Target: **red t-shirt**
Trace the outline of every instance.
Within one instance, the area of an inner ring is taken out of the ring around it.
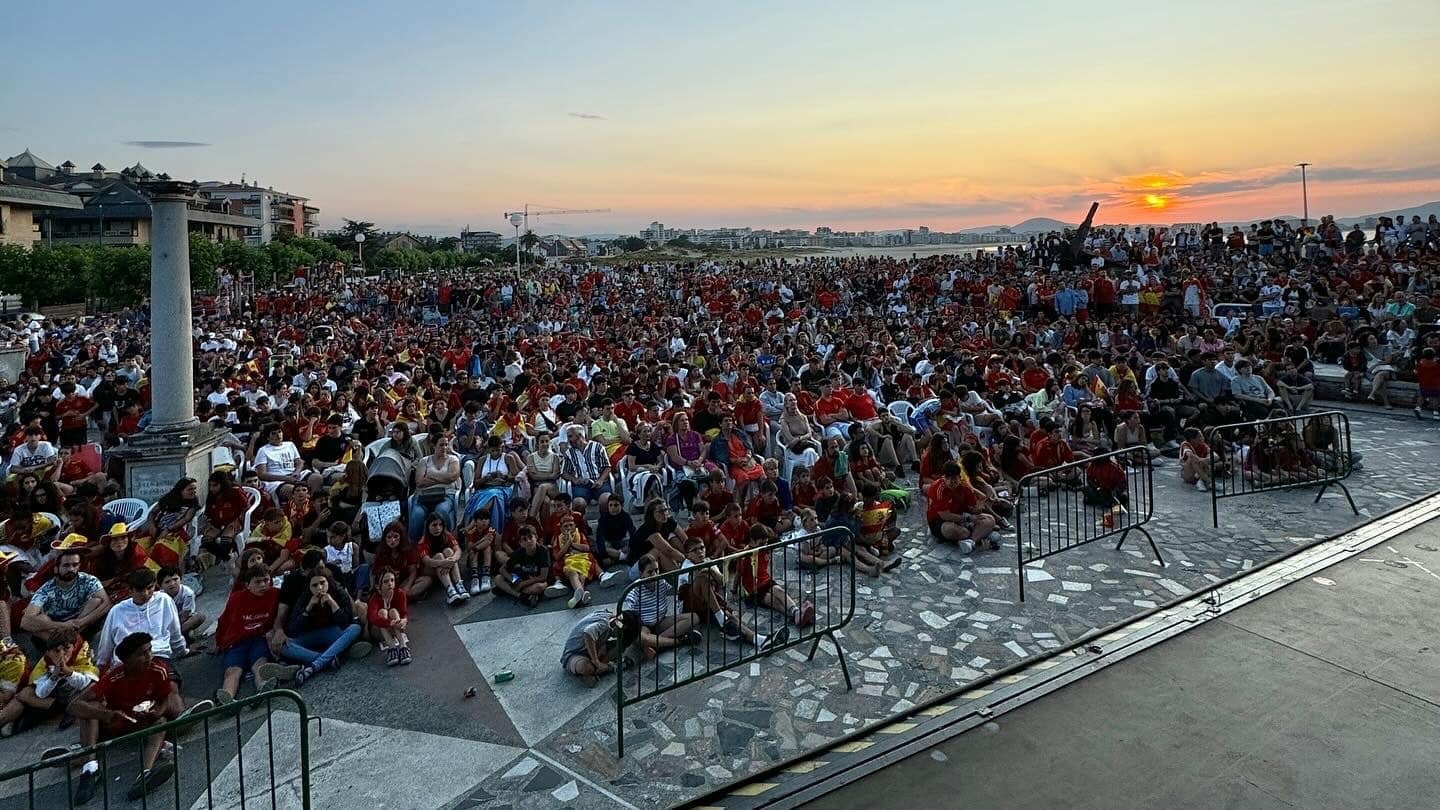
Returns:
[[[129,713],[138,705],[145,701],[152,701],[157,708],[169,697],[174,688],[169,672],[163,664],[153,660],[149,667],[137,673],[128,673],[123,666],[111,667],[89,690],[90,696],[101,700],[109,709]]]
[[[1091,485],[1103,491],[1112,492],[1125,490],[1127,482],[1126,473],[1122,467],[1112,459],[1104,462],[1091,463],[1087,470],[1087,479]]]
[[[1440,361],[1432,359],[1422,359],[1416,363],[1415,370],[1418,386],[1421,391],[1432,392],[1440,389]]]
[[[371,595],[367,605],[367,614],[370,625],[377,627],[387,627],[391,626],[390,620],[382,613],[388,608],[383,603],[383,599],[377,592]],[[408,618],[408,597],[404,588],[395,587],[388,609],[396,610],[402,619]]]
[[[55,404],[54,413],[62,428],[74,430],[82,429],[87,426],[87,418],[85,414],[90,410],[94,403],[88,398],[78,395],[64,398]]]
[[[962,482],[959,486],[951,488],[943,477],[931,483],[926,490],[927,500],[926,517],[927,523],[938,519],[941,512],[961,514],[968,512],[975,504],[976,500],[974,490],[967,484]]]
[[[867,392],[859,394],[852,394],[845,399],[845,407],[855,419],[860,420],[876,419],[878,415],[872,396]]]

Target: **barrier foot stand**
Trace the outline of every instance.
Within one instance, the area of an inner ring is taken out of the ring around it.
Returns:
[[[1318,503],[1330,485],[1338,486],[1346,497],[1353,514],[1358,515],[1360,514],[1348,489],[1342,481],[1327,481],[1318,492],[1314,502]]]
[[[1152,550],[1158,563],[1163,567],[1167,565],[1162,556],[1153,538],[1147,530],[1140,526],[1133,527],[1133,529],[1144,535]],[[1122,543],[1124,538],[1122,537]]]
[[[811,649],[807,657],[807,662],[813,659],[818,650],[820,642],[823,638],[828,638],[835,648],[836,653],[848,691],[853,689],[851,678],[842,648],[833,632],[828,631],[815,636]]]

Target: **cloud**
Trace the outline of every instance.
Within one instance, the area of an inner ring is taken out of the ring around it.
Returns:
[[[134,140],[124,142],[125,145],[149,149],[163,149],[209,147],[213,144],[203,142],[172,140]]]
[[[587,120],[608,120],[606,116],[592,113],[574,112],[568,112],[567,115],[575,118]]]

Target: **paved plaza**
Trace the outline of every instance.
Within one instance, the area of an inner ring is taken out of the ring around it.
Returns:
[[[1029,566],[1025,604],[1018,603],[1013,533],[1002,550],[965,557],[930,542],[918,501],[903,519],[905,564],[881,581],[860,577],[855,619],[840,635],[855,683],[848,693],[829,643],[808,663],[805,648],[793,649],[634,706],[626,711],[626,757],[616,759],[614,688],[587,689],[558,669],[560,641],[579,616],[557,600],[532,611],[486,596],[449,610],[431,599],[414,613],[415,664],[389,671],[374,657],[307,684],[303,694],[312,713],[326,719],[310,735],[314,807],[458,808],[667,807],[851,732],[984,676],[1321,538],[1340,532],[1435,489],[1440,425],[1358,409],[1351,412],[1354,447],[1365,459],[1348,483],[1362,514],[1356,518],[1337,489],[1314,505],[1313,490],[1272,493],[1221,501],[1221,529],[1210,528],[1210,495],[1181,484],[1175,462],[1163,459],[1155,469],[1156,517],[1149,527],[1169,566],[1158,568],[1142,538],[1132,538],[1121,551],[1099,542]],[[293,714],[281,713],[268,726],[257,717],[240,724],[248,789],[266,781],[268,739],[276,742],[277,779],[296,779]],[[9,764],[34,756],[46,746],[73,741],[73,733],[42,729],[0,743],[0,759]],[[187,697],[208,696],[218,684],[218,661],[202,655],[181,663]],[[216,800],[235,795],[240,770],[231,738],[214,749]],[[181,806],[205,806],[198,779],[183,782]],[[217,580],[202,598],[202,610],[217,611],[224,583]],[[202,744],[195,738],[181,750],[184,761],[197,761]],[[619,584],[595,592],[597,605],[619,597]],[[6,786],[0,807],[16,806],[15,786]],[[496,685],[491,676],[504,668],[515,679]]]

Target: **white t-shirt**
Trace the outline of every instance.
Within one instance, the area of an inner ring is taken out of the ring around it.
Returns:
[[[11,457],[10,466],[22,470],[30,469],[42,466],[51,459],[55,457],[57,453],[53,445],[47,441],[40,441],[33,451],[27,445],[23,443],[15,449]]]
[[[303,466],[303,461],[296,447],[292,442],[284,441],[279,446],[267,444],[258,449],[254,461],[254,466],[272,475],[284,476],[293,474]]]

